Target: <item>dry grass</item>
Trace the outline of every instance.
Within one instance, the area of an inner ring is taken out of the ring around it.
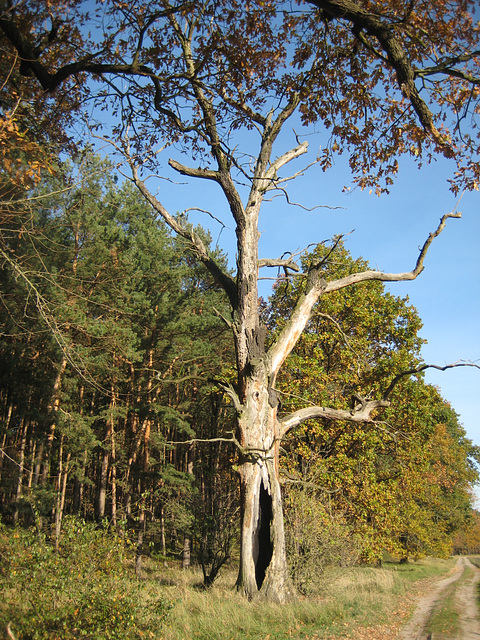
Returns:
[[[266,605],[248,602],[235,591],[234,586],[236,575],[234,568],[224,570],[219,579],[209,591],[200,589],[201,573],[195,569],[184,572],[172,568],[150,571],[148,577],[160,585],[162,595],[172,602],[173,606],[165,625],[161,640],[236,640],[240,638],[250,640],[281,640],[289,638],[310,640],[355,637],[382,638],[394,633],[388,623],[394,611],[399,611],[398,620],[409,614],[405,602],[405,595],[417,580],[445,573],[451,568],[452,562],[426,560],[410,565],[392,565],[382,568],[357,568],[331,571],[325,578],[323,592],[316,597],[301,598],[285,606]],[[387,635],[375,635],[375,629],[384,629],[389,628]],[[370,635],[364,636],[362,629]]]

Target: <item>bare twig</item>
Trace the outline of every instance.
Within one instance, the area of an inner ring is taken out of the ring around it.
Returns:
[[[442,371],[445,371],[452,368],[465,367],[471,367],[480,369],[480,365],[475,362],[462,360],[460,360],[453,363],[443,366],[431,364],[424,364],[412,369],[400,373],[395,376],[392,381],[383,394],[383,399],[387,401],[395,387],[400,381],[402,378],[420,373],[428,369],[434,369]]]
[[[6,630],[8,637],[12,640],[17,640],[17,639],[13,632],[11,628],[11,622],[9,622],[6,628]]]

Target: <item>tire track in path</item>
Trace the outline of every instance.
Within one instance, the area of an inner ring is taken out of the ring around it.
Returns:
[[[480,580],[480,570],[471,563],[467,558],[459,557],[456,566],[450,575],[436,583],[434,588],[421,598],[412,617],[406,626],[400,632],[398,640],[435,640],[426,631],[428,624],[431,619],[435,607],[446,595],[446,590],[448,586],[458,581],[464,574],[466,567],[473,568],[472,578],[456,588],[456,604],[460,618],[459,622],[461,635],[453,640],[480,640],[480,624],[477,601],[477,585]]]
[[[477,597],[478,591],[477,586],[480,581],[480,570],[474,565],[467,558],[463,558],[465,565],[473,569],[474,571],[472,578],[465,583],[459,586],[456,593],[456,603],[460,616],[460,622],[461,640],[480,640],[480,622],[477,601]]]

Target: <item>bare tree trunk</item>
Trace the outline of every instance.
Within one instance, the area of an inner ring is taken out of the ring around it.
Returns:
[[[64,438],[63,434],[60,441],[59,456],[59,462],[57,486],[55,509],[55,551],[58,552],[59,548],[59,544],[65,503],[66,489],[71,455],[69,452],[64,463],[63,458],[63,450]]]
[[[278,472],[278,428],[276,416],[276,407],[271,407],[267,381],[258,377],[247,381],[247,388],[243,414],[240,418],[241,431],[244,435],[242,443],[242,463],[239,468],[241,496],[241,538],[240,563],[237,587],[251,599],[265,599],[269,601],[282,603],[288,600],[293,593],[287,569],[282,500]]]
[[[13,515],[13,521],[15,524],[18,520],[19,511],[18,511],[19,501],[22,493],[23,479],[25,455],[26,442],[27,440],[28,423],[22,418],[20,426],[21,438],[18,467],[18,476],[15,497],[15,507]]]
[[[65,356],[63,356],[61,364],[54,383],[52,397],[50,407],[54,416],[50,428],[47,438],[47,445],[45,453],[45,457],[43,463],[43,469],[41,479],[42,485],[46,484],[49,475],[51,451],[55,435],[56,424],[55,420],[55,416],[58,411],[60,404],[60,389],[63,375],[67,365],[67,360]]]

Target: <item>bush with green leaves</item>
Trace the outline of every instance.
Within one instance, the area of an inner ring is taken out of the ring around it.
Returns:
[[[362,544],[346,521],[338,514],[333,514],[315,492],[302,487],[290,487],[285,496],[285,516],[287,547],[291,577],[298,591],[306,595],[318,593],[325,586],[326,570],[335,567],[353,566],[357,562],[362,550]]]
[[[43,534],[33,529],[8,528],[0,524],[0,627],[3,634],[8,624],[18,640],[46,640],[88,638],[99,640],[130,640],[158,635],[171,605],[161,597],[155,585],[147,581],[138,582],[126,557],[127,550],[122,539],[110,531],[74,518],[65,518],[59,551],[57,554]]]

